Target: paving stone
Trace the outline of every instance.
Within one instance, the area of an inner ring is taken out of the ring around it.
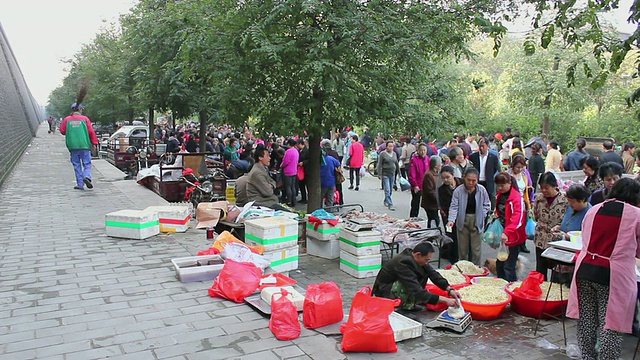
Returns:
[[[305,355],[303,351],[298,347],[293,345],[289,346],[288,346],[277,348],[272,350],[276,355],[282,359],[288,359],[300,357]]]

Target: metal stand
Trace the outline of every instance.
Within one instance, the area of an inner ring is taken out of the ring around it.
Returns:
[[[400,235],[406,235],[409,237],[408,241],[414,241],[418,240],[428,241],[438,248],[438,260],[432,260],[429,262],[438,262],[438,268],[440,268],[442,256],[441,248],[444,242],[443,240],[442,231],[440,227],[435,228],[418,229],[414,230],[400,231],[394,235],[391,242],[382,241],[382,244],[386,247],[380,251],[382,252],[389,253],[389,259],[393,257],[395,253],[399,253],[399,247],[400,243],[395,239]]]
[[[563,303],[560,316],[554,314],[546,313],[545,308],[547,304],[549,295],[554,283],[552,282],[548,289],[539,317],[538,317],[534,331],[534,336],[536,336],[540,321],[543,315],[548,316],[556,320],[560,320],[562,323],[564,344],[566,348],[567,342],[566,330],[565,323],[565,317],[566,307]],[[551,280],[557,272],[555,269],[559,265],[568,265],[570,266],[574,264],[564,263],[558,262],[556,261],[551,274]],[[561,282],[556,284],[560,287],[560,298],[561,302],[564,302],[562,291],[562,286]]]

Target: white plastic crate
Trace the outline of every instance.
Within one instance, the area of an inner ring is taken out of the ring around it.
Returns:
[[[340,269],[345,272],[357,278],[363,278],[376,277],[381,268],[382,258],[381,254],[365,256],[356,256],[341,249],[340,254]]]
[[[284,272],[297,269],[298,267],[299,252],[299,248],[296,243],[294,246],[287,249],[283,249],[271,251],[265,251],[263,255],[271,264],[265,272]]]
[[[298,222],[283,216],[277,216],[248,220],[245,221],[245,242],[250,245],[263,245],[266,251],[271,251],[281,249],[289,248],[297,244],[298,240]]]
[[[307,236],[307,254],[327,259],[337,259],[340,255],[340,242],[337,240],[328,240],[330,241],[318,240]]]
[[[423,324],[413,320],[398,313],[394,311],[390,314],[389,318],[390,324],[394,332],[394,338],[396,342],[399,342],[408,339],[417,338],[422,336]]]
[[[343,228],[340,232],[340,249],[357,256],[362,256],[375,255],[380,253],[381,240],[381,236],[380,232],[374,230],[370,231],[362,231],[354,232]]]
[[[202,256],[196,256],[172,259],[171,261],[175,269],[178,279],[182,282],[192,282],[199,281],[214,280],[221,271],[224,265],[224,259],[218,255],[206,255]]]
[[[142,240],[159,234],[159,219],[157,213],[134,210],[121,210],[115,212],[109,213],[105,215],[105,220],[106,234],[112,237]]]
[[[340,223],[335,226],[325,223],[319,224],[316,230],[315,227],[316,224],[312,223],[307,220],[306,227],[306,231],[307,237],[311,237],[318,240],[322,240],[326,241],[333,240],[338,240],[341,227]]]
[[[422,335],[423,324],[406,317],[394,311],[389,316],[389,321],[391,326],[394,333],[394,338],[395,342],[399,342],[404,340],[421,337]],[[347,322],[349,317],[346,314],[344,321]]]
[[[191,212],[187,206],[149,206],[143,211],[154,212],[158,214],[160,232],[168,233],[181,232],[181,233],[186,232],[189,228],[189,222],[191,218]]]

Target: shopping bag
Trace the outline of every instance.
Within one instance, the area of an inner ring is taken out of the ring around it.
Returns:
[[[520,287],[513,290],[513,293],[529,299],[539,299],[542,295],[542,291],[540,286],[544,281],[544,275],[536,271],[531,271],[527,277],[525,278]]]
[[[496,248],[500,245],[501,239],[500,241],[501,236],[504,231],[504,229],[499,220],[496,217],[487,227],[485,231],[482,236],[482,240],[492,247]]]
[[[535,233],[536,223],[533,219],[532,217],[528,217],[525,230],[526,230],[526,235],[529,237],[534,237]]]
[[[262,271],[252,263],[244,263],[227,259],[220,273],[215,279],[213,284],[208,291],[210,297],[217,297],[227,299],[238,303],[242,303],[246,297],[255,292],[259,285],[262,275]]]
[[[401,189],[401,191],[406,191],[410,189],[411,189],[411,185],[409,181],[406,179],[402,177],[401,176],[399,182]]]
[[[271,315],[269,323],[269,328],[278,340],[292,340],[298,338],[302,332],[298,318],[297,308],[287,296],[288,292],[282,288],[280,293],[273,293],[271,301]]]
[[[342,344],[341,344],[343,352],[397,352],[397,346],[395,340],[394,333],[389,321],[389,315],[394,311],[395,307],[401,305],[401,300],[397,299],[393,300],[380,297],[372,297],[372,291],[370,287],[364,287],[357,292],[352,302],[349,318],[347,323],[341,325],[340,330],[343,335]]]
[[[365,165],[361,166],[359,171],[359,175],[361,178],[365,176],[366,174],[366,170],[364,166]]]
[[[336,323],[342,321],[344,315],[342,297],[341,292],[338,286],[335,282],[330,281],[317,284],[312,284],[308,285],[303,306],[303,323],[306,328],[312,329]]]
[[[340,184],[344,182],[345,180],[341,165],[335,171],[336,184]]]
[[[303,181],[305,178],[305,170],[303,166],[298,166],[297,169],[297,178],[299,181]]]

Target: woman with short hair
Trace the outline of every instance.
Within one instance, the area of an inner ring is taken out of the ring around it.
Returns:
[[[559,150],[559,143],[555,140],[551,140],[548,145],[548,149],[545,164],[545,171],[549,171],[552,170],[556,172],[560,172],[562,164],[562,156]]]
[[[549,247],[548,243],[555,240],[555,236],[552,229],[561,223],[564,217],[568,205],[568,201],[565,195],[559,191],[559,185],[556,176],[553,172],[546,172],[541,176],[539,181],[540,191],[535,197],[535,201],[533,207],[533,212],[537,222],[535,231],[534,240],[536,247],[536,271],[542,273],[546,281],[549,267],[547,259],[542,257],[542,253]]]

